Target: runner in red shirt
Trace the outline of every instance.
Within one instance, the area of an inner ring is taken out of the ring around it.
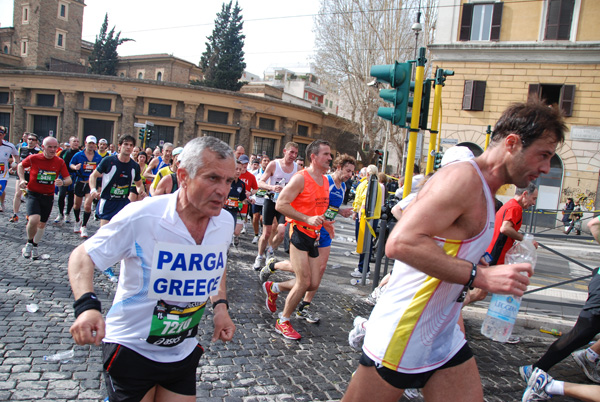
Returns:
[[[28,156],[18,166],[19,185],[21,189],[27,188],[28,193],[27,202],[27,214],[29,218],[26,228],[28,242],[22,250],[23,257],[37,259],[38,255],[37,246],[43,235],[47,221],[50,215],[53,205],[55,186],[69,186],[72,181],[64,160],[56,156],[58,141],[52,137],[45,137],[42,146],[43,153]],[[29,182],[25,178],[25,168],[30,168]],[[65,179],[58,179],[59,174]]]
[[[255,176],[247,170],[249,162],[249,157],[246,155],[241,155],[238,160],[242,163],[242,173],[239,178],[245,183],[246,193],[247,198],[256,193],[258,186],[257,181]],[[242,219],[243,225],[244,225],[241,232],[242,234],[246,233],[246,228],[245,226],[248,219],[248,214],[249,206],[245,203],[242,208],[241,212],[238,219]]]

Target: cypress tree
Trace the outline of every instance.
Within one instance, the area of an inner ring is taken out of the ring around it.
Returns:
[[[130,41],[133,39],[124,38],[120,38],[121,32],[118,32],[115,37],[115,27],[113,27],[107,35],[108,19],[108,15],[105,13],[105,18],[100,31],[100,35],[96,37],[93,49],[88,59],[90,64],[89,72],[92,74],[109,75],[116,76],[117,72],[118,58],[117,47],[126,41]]]

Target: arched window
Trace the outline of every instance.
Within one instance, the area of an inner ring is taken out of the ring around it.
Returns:
[[[5,45],[3,48],[3,52],[4,54],[8,54],[8,47]]]
[[[158,81],[162,81],[162,72],[158,72],[157,75],[156,80]]]
[[[140,72],[138,74],[138,79],[143,79],[143,74],[144,73]]]

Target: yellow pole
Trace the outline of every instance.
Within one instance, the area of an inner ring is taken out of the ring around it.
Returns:
[[[436,151],[437,143],[438,130],[439,118],[439,112],[441,101],[442,89],[443,85],[436,80],[433,109],[432,116],[432,121],[430,133],[430,138],[428,152],[428,157],[426,171],[426,175],[427,175],[433,172],[434,162],[434,155]]]
[[[414,169],[414,163],[416,151],[416,146],[419,129],[419,123],[424,76],[425,56],[425,48],[419,48],[419,56],[416,69],[414,95],[410,128],[409,142],[408,146],[406,167],[405,172],[404,183],[403,198],[407,197],[411,192],[412,188],[412,180]]]
[[[491,134],[491,125],[488,125],[486,132],[486,138],[485,142],[484,151],[486,150],[489,145]]]

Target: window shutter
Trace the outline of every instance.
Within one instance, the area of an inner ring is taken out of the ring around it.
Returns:
[[[462,14],[460,31],[459,40],[462,41],[469,41],[470,39],[472,20],[473,13],[473,9],[474,5],[472,4],[463,4],[463,9]]]
[[[541,88],[540,84],[531,84],[529,85],[528,94],[528,100],[532,99],[534,97],[539,98],[540,94],[540,90]]]
[[[473,86],[472,103],[471,110],[476,111],[484,111],[484,105],[486,85],[486,81],[474,81]]]
[[[575,85],[563,85],[561,89],[560,102],[560,107],[563,112],[565,116],[569,117],[572,116],[573,107],[574,101]]]
[[[473,89],[473,81],[469,80],[465,80],[464,87],[463,100],[462,109],[465,110],[471,110],[472,101]]]
[[[503,5],[502,1],[494,4],[492,18],[490,36],[490,41],[500,41],[500,32],[502,16]]]

